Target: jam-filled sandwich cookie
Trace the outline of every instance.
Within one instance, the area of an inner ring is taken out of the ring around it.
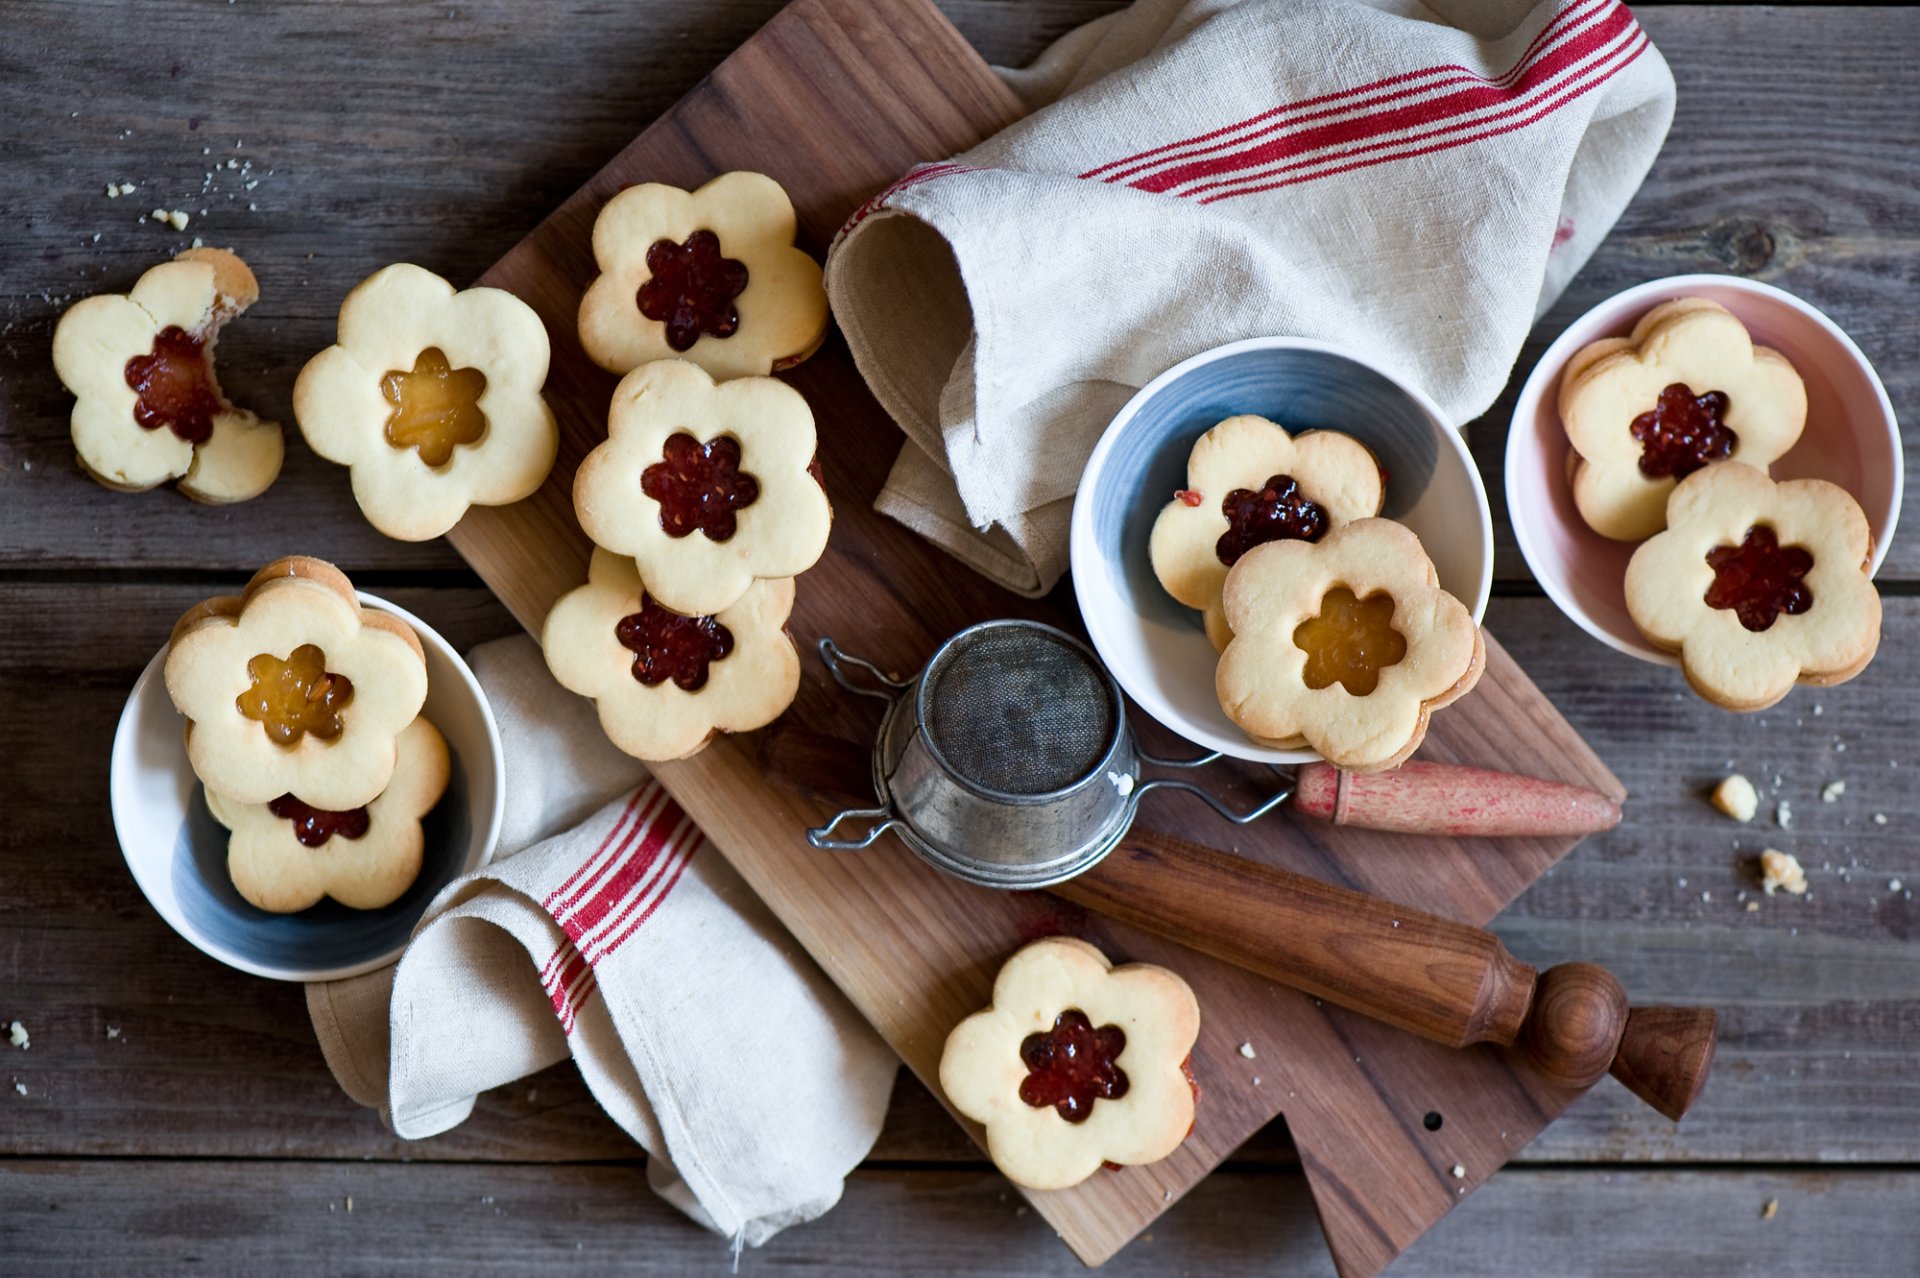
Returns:
[[[964,1019],[948,1036],[939,1067],[940,1086],[956,1109],[985,1127],[988,1152],[995,1165],[1014,1182],[1032,1189],[1062,1189],[1084,1181],[1104,1164],[1139,1165],[1162,1160],[1180,1145],[1192,1128],[1198,1092],[1186,1067],[1200,1027],[1199,1006],[1188,984],[1172,971],[1142,963],[1114,967],[1096,947],[1077,939],[1054,937],[1028,944],[1007,961],[995,979],[991,1006]]]
[[[389,537],[413,542],[440,536],[457,523],[471,505],[504,505],[526,498],[543,483],[555,460],[558,436],[554,415],[540,393],[548,371],[549,345],[545,327],[529,306],[503,290],[482,287],[456,291],[449,282],[416,265],[396,264],[376,272],[350,292],[339,311],[338,342],[310,360],[295,383],[294,406],[300,429],[315,453],[350,468],[353,493],[367,520]]]
[[[1384,495],[1380,469],[1371,451],[1348,435],[1324,429],[1292,436],[1282,427],[1259,416],[1241,415],[1224,420],[1201,436],[1189,455],[1186,486],[1161,510],[1151,534],[1150,557],[1156,576],[1175,600],[1204,613],[1209,636],[1220,649],[1231,636],[1225,629],[1219,598],[1228,572],[1253,547],[1277,540],[1317,541],[1335,527],[1380,513]]]
[[[800,676],[799,656],[784,627],[795,596],[794,583],[786,579],[754,581],[741,597],[714,615],[685,614],[662,605],[631,560],[596,547],[591,558],[588,582],[557,601],[543,625],[542,644],[548,667],[562,687],[594,700],[603,730],[616,747],[644,761],[665,761],[697,753],[718,733],[754,730],[776,719],[794,699]]]
[[[1755,344],[1741,322],[1716,302],[1684,297],[1655,307],[1638,322],[1629,338],[1607,338],[1580,349],[1568,363],[1560,382],[1559,411],[1574,452],[1568,464],[1576,505],[1583,519],[1604,537],[1628,541],[1650,537],[1666,526],[1667,499],[1677,483],[1706,465],[1725,460],[1745,462],[1763,470],[1793,447],[1802,432],[1807,411],[1804,383],[1785,356]]]
[[[574,503],[580,526],[596,544],[636,560],[651,595],[669,608],[688,614],[714,614],[736,602],[756,579],[791,577],[814,565],[826,547],[832,511],[813,465],[816,436],[812,414],[801,394],[774,378],[754,377],[717,384],[700,368],[684,361],[664,360],[643,366],[624,377],[614,392],[606,440],[585,457],[575,476]]]
[[[1484,641],[1466,606],[1437,585],[1437,573],[1415,534],[1393,521],[1376,518],[1349,523],[1318,542],[1276,541],[1249,551],[1229,574],[1224,590],[1224,609],[1233,635],[1215,674],[1222,709],[1243,731],[1266,744],[1300,739],[1337,767],[1361,773],[1394,769],[1423,741],[1431,712],[1469,692],[1484,669]]]
[[[78,302],[63,315],[54,334],[53,355],[56,372],[76,399],[70,429],[81,466],[104,487],[137,492],[177,478],[181,493],[210,505],[244,501],[265,492],[280,472],[285,447],[280,426],[230,404],[219,387],[212,362],[220,327],[259,298],[258,282],[244,262],[226,249],[194,248],[145,272],[128,295],[101,294]]]
[[[647,362],[677,356],[695,362],[718,379],[765,374],[798,364],[818,348],[827,331],[829,311],[820,265],[795,245],[796,219],[791,201],[776,181],[758,173],[732,171],[690,192],[657,183],[624,189],[604,206],[595,223],[591,241],[600,272],[583,297],[578,316],[579,337],[590,357],[607,370],[621,375]]]
[[[1759,470],[1737,463],[1707,468],[1679,484],[1667,506],[1668,529],[1635,550],[1626,575],[1626,600],[1632,620],[1651,643],[1679,655],[1688,681],[1701,696],[1728,709],[1758,710],[1776,703],[1798,682],[1827,686],[1851,679],[1869,664],[1880,640],[1881,602],[1868,574],[1873,541],[1866,517],[1852,497],[1834,484],[1810,479],[1776,483]]]
[[[185,716],[188,759],[204,785],[236,804],[263,804],[288,794],[315,808],[339,812],[367,805],[386,789],[397,765],[397,736],[418,716],[428,688],[423,648],[411,628],[394,617],[362,608],[346,575],[320,560],[289,556],[257,572],[241,596],[210,599],[190,610],[176,623],[164,668],[165,683],[175,706]]]
[[[204,792],[210,813],[229,831],[228,872],[239,894],[258,908],[275,913],[297,912],[329,897],[353,909],[376,909],[392,903],[412,886],[421,868],[425,839],[422,821],[446,791],[451,763],[443,736],[422,716],[399,733],[397,763],[388,787],[366,805],[341,811],[314,808],[288,793],[263,804],[235,803],[209,788]]]

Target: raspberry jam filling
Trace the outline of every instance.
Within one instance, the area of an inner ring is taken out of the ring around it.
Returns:
[[[1090,1118],[1096,1099],[1118,1099],[1128,1093],[1129,1081],[1116,1062],[1126,1044],[1125,1032],[1112,1024],[1095,1030],[1085,1013],[1075,1008],[1060,1012],[1051,1030],[1030,1034],[1021,1042],[1020,1055],[1029,1072],[1018,1088],[1021,1100],[1033,1108],[1053,1107],[1067,1122],[1080,1123]]]
[[[642,684],[653,688],[670,679],[682,690],[695,693],[709,681],[711,663],[724,659],[733,651],[734,641],[731,631],[711,616],[691,616],[668,610],[643,592],[639,611],[622,618],[616,625],[617,640],[634,654],[631,673]]]
[[[271,800],[267,806],[274,816],[291,821],[296,840],[305,847],[317,848],[325,845],[330,838],[336,835],[346,839],[358,839],[366,835],[370,822],[368,809],[363,807],[342,811],[333,811],[311,807],[290,793]]]
[[[137,394],[132,413],[138,425],[147,430],[170,429],[179,439],[198,446],[211,437],[214,417],[222,410],[205,353],[205,341],[174,325],[157,334],[150,354],[130,358],[124,369],[125,382]]]
[[[722,256],[719,238],[712,230],[695,230],[681,245],[663,238],[649,247],[646,259],[650,277],[638,290],[637,303],[645,318],[663,323],[668,344],[676,353],[689,350],[701,337],[728,338],[738,330],[739,316],[733,301],[748,287],[749,273],[744,262]]]
[[[1338,585],[1324,596],[1319,614],[1298,624],[1292,640],[1307,656],[1302,678],[1308,688],[1321,689],[1339,682],[1351,696],[1366,696],[1377,688],[1380,671],[1403,660],[1407,641],[1391,626],[1395,605],[1391,596],[1381,591],[1359,600],[1349,588]]]
[[[756,478],[740,470],[742,453],[739,441],[724,435],[702,445],[689,433],[679,432],[668,438],[663,449],[663,459],[642,471],[641,484],[643,494],[659,503],[661,526],[670,537],[683,538],[698,530],[717,543],[729,540],[736,532],[736,512],[753,504],[760,496]]]
[[[1282,474],[1271,476],[1261,490],[1233,489],[1221,504],[1230,526],[1216,542],[1216,555],[1223,564],[1230,567],[1257,545],[1279,540],[1318,541],[1328,529],[1329,521],[1324,510],[1306,496],[1292,476]]]
[[[1633,438],[1643,446],[1639,467],[1645,477],[1682,479],[1710,463],[1727,458],[1738,441],[1737,435],[1723,423],[1731,401],[1724,392],[1710,391],[1697,396],[1683,383],[1673,383],[1662,390],[1653,409],[1634,417],[1630,427]]]
[[[246,663],[252,685],[235,699],[241,715],[261,723],[270,740],[282,746],[296,746],[307,732],[322,740],[336,739],[343,730],[341,711],[352,700],[353,688],[349,679],[325,670],[326,657],[322,648],[309,644],[296,648],[284,662],[268,653],[257,654]]]
[[[1765,632],[1781,613],[1797,615],[1807,612],[1815,602],[1812,592],[1803,580],[1814,564],[1812,554],[1797,546],[1780,547],[1774,529],[1758,524],[1749,529],[1740,545],[1720,545],[1705,556],[1715,576],[1705,595],[1705,602],[1714,609],[1732,609],[1743,627],[1752,632]]]
[[[477,404],[486,386],[486,376],[475,368],[452,368],[446,355],[436,346],[421,351],[411,371],[393,370],[386,373],[381,381],[382,394],[392,409],[384,430],[388,443],[397,450],[416,448],[422,461],[435,468],[449,462],[457,446],[476,444],[485,434],[488,420]]]

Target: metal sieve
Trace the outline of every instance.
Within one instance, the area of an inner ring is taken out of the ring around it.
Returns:
[[[898,681],[824,637],[818,651],[841,688],[889,703],[875,743],[871,769],[879,806],[844,810],[806,836],[814,848],[862,850],[890,831],[934,866],[979,885],[1037,889],[1068,879],[1100,861],[1125,835],[1142,796],[1157,788],[1193,793],[1230,821],[1246,824],[1288,799],[1285,788],[1243,814],[1230,809],[1212,795],[1183,779],[1140,780],[1141,765],[1192,768],[1219,759],[1218,752],[1183,761],[1158,758],[1139,749],[1130,730],[1119,686],[1088,646],[1059,630],[1037,622],[1002,620],[970,626],[943,643],[913,680]],[[842,822],[869,822],[857,837],[834,837]]]

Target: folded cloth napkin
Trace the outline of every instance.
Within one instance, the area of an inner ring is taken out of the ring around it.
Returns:
[[[834,310],[864,377],[908,438],[876,506],[1015,591],[1043,594],[1065,572],[1071,499],[1087,456],[1111,417],[1140,386],[1181,359],[1230,340],[1259,335],[1302,335],[1342,344],[1425,389],[1457,425],[1483,412],[1499,394],[1529,328],[1603,238],[1646,173],[1671,122],[1675,86],[1663,60],[1618,0],[1554,0],[1526,8],[1481,0],[1140,0],[1065,37],[1031,69],[1008,77],[1033,114],[954,160],[917,166],[853,215],[828,254],[827,283]]]
[[[691,1217],[740,1245],[757,1246],[782,1228],[817,1217],[838,1201],[845,1178],[879,1133],[898,1061],[660,786],[606,741],[589,703],[558,688],[531,639],[517,637],[480,646],[469,659],[499,721],[507,780],[503,837],[492,864],[447,886],[430,904],[399,964],[361,977],[307,986],[309,1011],[329,1066],[350,1097],[375,1107],[403,1138],[430,1137],[465,1120],[480,1093],[573,1056],[597,1101],[648,1152],[652,1188]]]

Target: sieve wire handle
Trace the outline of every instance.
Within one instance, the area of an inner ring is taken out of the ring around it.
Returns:
[[[893,678],[868,661],[852,656],[841,649],[831,637],[822,637],[817,643],[817,650],[833,679],[841,688],[853,694],[883,700],[890,704],[911,685]],[[876,688],[857,683],[847,673],[847,666],[863,672],[882,687]]]
[[[1235,824],[1245,825],[1270,812],[1284,803],[1293,795],[1292,786],[1285,786],[1244,813],[1235,811],[1228,807],[1217,797],[1191,782],[1163,778],[1146,781],[1134,790],[1134,800],[1157,788],[1186,792],[1196,796],[1219,814]]]
[[[806,835],[808,843],[816,849],[840,851],[862,850],[869,847],[888,831],[901,823],[889,806],[867,809],[846,809],[835,814],[825,826],[809,829]],[[875,821],[859,838],[837,839],[832,836],[835,829],[844,821],[862,819]]]

